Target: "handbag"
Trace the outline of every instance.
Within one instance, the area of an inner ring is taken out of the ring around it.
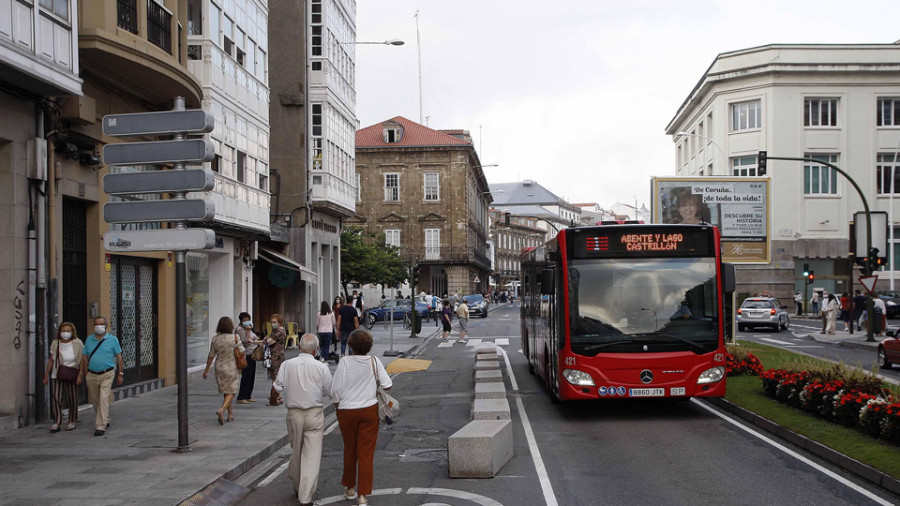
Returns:
[[[376,381],[376,396],[378,403],[378,411],[379,419],[389,425],[394,423],[394,418],[399,415],[400,407],[399,402],[382,387],[378,376],[374,357],[372,357],[372,366]]]
[[[263,345],[257,345],[251,354],[251,359],[258,362],[263,360],[265,355],[265,351]]]
[[[57,360],[57,379],[67,383],[76,383],[80,372],[79,368],[67,366],[63,365],[60,360],[59,349],[59,343],[57,340],[57,348],[56,352]]]
[[[235,346],[234,350],[234,354],[236,365],[238,370],[242,370],[247,367],[247,363],[245,353],[239,348]],[[239,343],[237,336],[235,336],[235,344]]]

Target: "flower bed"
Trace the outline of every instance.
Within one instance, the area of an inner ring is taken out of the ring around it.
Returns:
[[[728,346],[728,351],[726,355],[726,372],[727,376],[753,375],[758,375],[763,372],[763,367],[759,359],[751,353],[737,346]]]
[[[900,401],[884,388],[876,377],[855,373],[848,373],[841,365],[829,369],[816,371],[771,369],[760,372],[763,389],[767,396],[816,416],[856,429],[867,435],[883,439],[894,444],[900,444]]]

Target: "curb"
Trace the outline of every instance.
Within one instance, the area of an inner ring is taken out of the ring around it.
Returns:
[[[795,432],[785,428],[767,419],[733,404],[725,399],[713,398],[706,398],[705,400],[749,423],[799,447],[845,470],[894,494],[900,494],[900,481],[882,472],[823,445]]]

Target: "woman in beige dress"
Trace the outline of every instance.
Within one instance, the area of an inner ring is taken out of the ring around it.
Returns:
[[[233,421],[232,400],[239,390],[241,374],[236,365],[234,350],[237,349],[242,353],[246,352],[238,337],[234,335],[234,326],[232,320],[228,317],[221,317],[216,328],[217,335],[212,340],[205,370],[203,376],[205,380],[215,357],[215,374],[219,393],[224,394],[223,406],[216,411],[218,422],[222,426],[224,413],[227,409],[228,414],[227,421]]]

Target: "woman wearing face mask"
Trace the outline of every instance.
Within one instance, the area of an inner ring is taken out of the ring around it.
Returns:
[[[252,329],[251,315],[245,311],[239,314],[239,326],[235,329],[235,333],[239,338],[246,351],[246,355],[247,367],[241,371],[241,378],[238,396],[238,403],[245,404],[256,401],[251,397],[255,382],[256,362],[251,356],[258,344],[258,338]]]
[[[42,384],[51,386],[51,406],[54,423],[50,428],[50,432],[59,432],[62,421],[62,403],[64,397],[69,411],[68,416],[68,424],[65,430],[70,431],[76,428],[78,409],[78,401],[77,386],[83,382],[83,376],[79,367],[84,344],[77,337],[77,333],[72,323],[64,322],[59,326],[56,338],[50,345],[48,362]],[[79,369],[76,381],[66,381],[59,377],[58,373],[60,365]]]
[[[269,378],[273,383],[270,391],[269,406],[276,406],[281,405],[283,401],[279,396],[279,392],[274,388],[274,382],[276,379],[281,365],[284,361],[284,346],[286,339],[286,334],[283,326],[284,322],[283,317],[279,314],[272,314],[269,319],[272,331],[264,341],[266,345],[266,357],[265,361]]]
[[[331,358],[335,360],[335,363],[337,363],[339,356],[339,348],[338,329],[334,328],[331,338],[331,342],[335,348],[331,352],[327,358]],[[336,317],[340,308],[343,303],[342,297],[338,296],[334,300],[332,307],[332,314]]]

